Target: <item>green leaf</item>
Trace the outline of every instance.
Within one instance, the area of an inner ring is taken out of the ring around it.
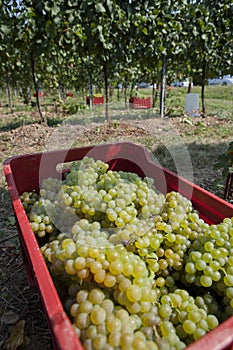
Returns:
[[[10,34],[11,30],[11,28],[5,25],[1,25],[1,31],[6,35]]]
[[[107,5],[109,9],[110,12],[112,12],[112,4],[113,4],[112,0],[107,0]]]
[[[103,26],[99,25],[98,24],[97,28],[100,34],[101,33],[103,32]]]
[[[148,31],[147,28],[144,27],[142,30],[142,32],[146,35],[148,35]]]
[[[206,124],[200,121],[199,120],[196,124],[197,126],[206,127]]]
[[[53,70],[53,66],[47,66],[46,68],[47,72],[52,72]]]
[[[166,48],[164,46],[160,45],[158,48],[158,50],[161,52],[159,53],[166,54]]]
[[[55,16],[59,13],[60,9],[57,5],[56,7],[56,3],[53,7],[51,12],[53,13],[51,14]]]
[[[99,3],[98,2],[95,6],[97,13],[102,13],[106,12],[106,11],[103,5]]]

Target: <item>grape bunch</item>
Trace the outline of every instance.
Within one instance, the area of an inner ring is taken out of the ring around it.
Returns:
[[[29,213],[35,202],[38,200],[39,196],[35,191],[31,191],[33,192],[24,192],[21,196],[21,200],[23,204],[24,210],[25,208],[26,213]]]
[[[33,230],[38,237],[47,237],[47,241],[41,245],[41,250],[74,328],[83,345],[85,350],[98,349],[110,350],[115,349],[183,349],[189,344],[206,334],[233,313],[233,219],[227,218],[217,225],[209,225],[202,220],[190,201],[177,192],[173,191],[164,195],[155,189],[152,179],[140,177],[133,173],[109,170],[108,164],[85,156],[83,159],[73,163],[63,181],[51,178],[44,180],[39,195],[27,193],[23,194],[21,198],[27,210],[27,214]]]
[[[40,238],[45,237],[48,233],[49,235],[53,233],[54,233],[55,229],[55,225],[54,225],[50,215],[48,215],[48,213],[46,209],[46,205],[45,201],[41,198],[40,198],[36,201],[35,201],[29,213],[29,218],[33,232]]]
[[[156,193],[148,184],[149,180],[147,178],[143,180],[136,174],[128,173],[122,171],[118,172],[109,170],[107,172],[107,166],[103,166],[104,163],[98,161],[98,167],[96,171],[96,163],[91,162],[88,158],[84,157],[85,172],[82,168],[79,162],[79,167],[72,168],[66,179],[62,188],[58,195],[58,202],[60,206],[69,206],[74,209],[76,215],[80,218],[85,218],[91,221],[99,221],[102,227],[110,227],[124,228],[127,223],[132,223],[136,217],[144,218],[148,218],[161,212],[164,204],[164,197]]]
[[[233,315],[233,234],[233,218],[225,218],[219,225],[210,225],[207,230],[196,239],[192,244],[184,261],[184,273],[182,279],[184,283],[192,285],[193,284],[198,287],[210,288],[214,290],[219,296],[224,298],[224,306],[226,313],[223,317],[229,316]]]
[[[115,245],[109,241],[108,232],[102,230],[98,222],[90,223],[86,219],[82,219],[73,226],[71,239],[64,234],[58,235],[57,239],[44,245],[41,249],[53,276],[63,282],[63,287],[67,285],[67,295],[72,298],[69,312],[73,320],[75,329],[83,343],[85,349],[99,349],[102,343],[104,349],[131,346],[132,349],[138,349],[137,345],[140,337],[140,348],[145,349],[159,349],[161,345],[166,349],[175,348],[182,349],[189,343],[197,339],[218,325],[218,320],[214,315],[205,311],[206,304],[198,302],[186,291],[177,287],[172,277],[154,279],[144,260],[139,255],[127,250],[125,246],[119,244]],[[124,316],[124,320],[118,320],[119,309]],[[132,326],[131,321],[136,319],[137,323]],[[99,341],[95,340],[98,333]]]

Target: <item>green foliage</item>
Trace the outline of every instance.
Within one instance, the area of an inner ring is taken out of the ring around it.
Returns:
[[[71,115],[78,113],[78,112],[86,110],[88,108],[86,104],[82,102],[73,102],[69,100],[68,102],[62,103],[61,104],[62,108],[64,113]]]
[[[47,125],[50,127],[58,126],[63,123],[64,119],[65,118],[59,117],[55,116],[57,117],[48,117],[47,120]]]
[[[176,90],[173,90],[172,89],[167,91],[166,100],[167,98],[166,109],[166,115],[169,116],[175,116],[182,115],[184,110],[184,96],[181,91],[181,90],[174,89]]]
[[[0,131],[7,131],[19,128],[19,127],[24,125],[33,124],[35,122],[30,115],[26,114],[23,115],[18,117],[17,117],[10,121],[11,122],[3,125],[0,124]]]
[[[84,92],[89,85],[89,94],[94,86],[100,88],[105,87],[105,100],[108,104],[108,93],[107,86],[119,82],[125,85],[134,84],[141,81],[160,82],[161,60],[162,55],[166,55],[168,78],[194,76],[196,80],[203,83],[208,76],[218,75],[223,72],[232,73],[232,34],[233,30],[232,17],[232,2],[228,0],[221,1],[213,0],[184,1],[180,0],[170,1],[161,0],[133,1],[99,0],[78,1],[21,0],[19,7],[16,1],[3,1],[0,5],[0,70],[2,87],[15,87],[15,83],[24,89],[25,102],[29,103],[27,92],[29,88],[55,89],[60,92],[70,88]],[[169,105],[167,106],[168,114],[175,114]]]

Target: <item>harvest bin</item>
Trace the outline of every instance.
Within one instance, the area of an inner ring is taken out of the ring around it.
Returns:
[[[131,108],[138,109],[148,109],[152,108],[151,102],[151,98],[149,97],[145,98],[131,97],[129,100],[130,106]]]
[[[95,105],[104,104],[104,96],[98,96],[100,97],[96,96],[93,96],[92,100],[92,104]],[[87,105],[90,105],[90,96],[88,96],[87,95],[86,100]]]
[[[157,189],[164,193],[172,191],[177,191],[188,198],[192,200],[193,205],[199,212],[201,217],[208,223],[219,223],[226,217],[233,217],[233,206],[225,201],[192,183],[157,165],[152,161],[149,153],[144,147],[130,142],[107,144],[57,151],[16,156],[8,159],[4,162],[4,171],[13,206],[25,265],[31,285],[35,284],[38,288],[48,321],[55,350],[79,350],[83,348],[72,327],[70,320],[65,312],[37,242],[19,196],[25,191],[39,190],[42,180],[50,176],[62,179],[62,170],[58,170],[58,165],[81,159],[86,155],[109,163],[110,169],[134,172],[141,176],[146,176],[154,178]],[[187,347],[188,350],[214,350],[233,349],[233,317],[231,317],[214,330]]]

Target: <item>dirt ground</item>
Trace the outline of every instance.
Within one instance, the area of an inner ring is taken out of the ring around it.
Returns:
[[[2,162],[12,156],[43,151],[49,147],[70,145],[70,134],[74,138],[72,145],[77,146],[119,141],[132,141],[144,145],[152,152],[159,163],[173,171],[180,167],[181,175],[187,175],[196,184],[222,197],[223,193],[224,181],[217,180],[221,177],[221,170],[215,170],[214,165],[219,155],[227,151],[228,143],[233,140],[233,121],[222,120],[215,117],[196,117],[191,120],[183,117],[165,120],[151,119],[126,120],[115,122],[110,128],[105,124],[92,123],[84,126],[74,124],[69,126],[69,134],[64,134],[60,127],[59,141],[56,145],[51,140],[59,128],[36,123],[17,127],[10,130],[4,127],[0,127],[0,157]],[[3,167],[1,164],[0,191],[0,326],[0,349],[14,350],[21,349],[37,350],[52,349],[52,342],[45,314],[36,288],[29,285],[23,262],[13,213],[7,187],[3,173]],[[178,156],[182,148],[188,159],[188,164],[192,166],[187,170],[186,163],[182,164]],[[0,115],[1,120],[7,117],[7,122],[17,118],[16,113],[13,117],[8,115]]]

